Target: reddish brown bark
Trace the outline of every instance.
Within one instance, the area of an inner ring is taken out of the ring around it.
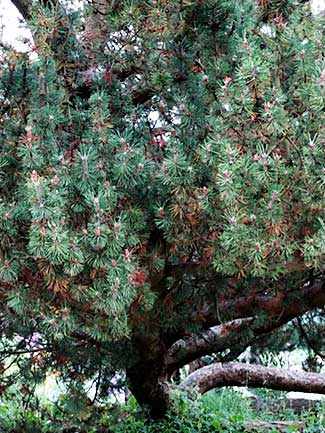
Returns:
[[[296,317],[300,316],[313,307],[323,307],[325,299],[325,293],[322,281],[316,281],[314,284],[303,287],[295,291],[290,292],[290,295],[284,294],[272,296],[261,295],[256,297],[253,302],[250,298],[240,298],[238,301],[239,306],[244,306],[241,310],[243,314],[254,311],[257,316],[236,319],[221,325],[215,326],[204,331],[179,340],[173,344],[168,353],[166,359],[168,366],[168,370],[170,374],[175,370],[202,356],[220,352],[239,345],[244,349],[251,344],[258,338],[268,334],[287,323]],[[290,296],[294,299],[299,296],[299,302],[289,302]],[[228,306],[237,302],[235,300],[228,302]],[[259,315],[262,312],[265,314],[260,319]],[[260,307],[257,311],[256,304]]]
[[[289,290],[285,287],[279,287],[276,294],[268,294],[266,289],[261,293],[256,293],[256,289],[243,296],[224,301],[216,301],[218,307],[218,311],[216,311],[215,303],[203,305],[198,311],[201,320],[207,327],[214,326],[219,323],[219,318],[220,311],[225,311],[230,316],[232,320],[239,318],[250,317],[256,314],[266,314],[270,317],[281,319],[281,315],[285,314],[288,321],[311,310],[325,305],[325,280],[319,279],[312,282],[309,282],[302,286],[295,287],[294,289]]]
[[[268,388],[278,390],[307,392],[308,393],[318,393],[325,394],[325,374],[309,373],[300,371],[281,369],[250,364],[238,363],[234,363],[225,364],[217,363],[204,367],[191,374],[184,380],[180,386],[183,389],[188,389],[195,388],[202,394],[214,388],[226,386],[244,386]]]
[[[199,334],[195,334],[187,338],[178,341],[172,346],[168,352],[166,359],[168,370],[171,373],[175,370],[195,360],[200,357],[211,353],[225,350],[230,345],[228,343],[235,344],[235,340],[241,340],[241,332],[245,330],[253,320],[253,318],[246,318],[244,319],[239,319],[220,325],[211,328]]]
[[[163,418],[170,406],[170,391],[166,375],[164,375],[164,368],[162,365],[162,359],[160,358],[148,360],[144,359],[136,364],[131,368],[127,369],[127,376],[128,384],[132,393],[140,405],[149,412],[151,417],[156,419]]]
[[[166,368],[162,354],[164,350],[159,339],[154,335],[147,335],[147,338],[142,338],[138,336],[134,336],[133,341],[135,354],[137,352],[137,362],[131,367],[126,370],[126,375],[130,389],[138,402],[143,408],[147,409],[152,418],[162,418],[166,413],[170,405],[170,398],[169,387],[167,380]]]

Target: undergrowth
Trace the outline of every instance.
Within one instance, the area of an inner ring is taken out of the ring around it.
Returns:
[[[282,409],[275,413],[266,409],[258,410],[252,408],[248,399],[230,388],[211,392],[200,398],[193,398],[189,399],[183,395],[175,395],[173,410],[169,413],[164,421],[148,421],[133,398],[130,398],[127,404],[111,404],[104,406],[95,406],[81,400],[72,401],[71,397],[65,396],[55,403],[34,401],[29,403],[29,407],[25,407],[17,396],[13,398],[8,397],[2,400],[0,406],[0,433],[7,433],[245,433],[245,423],[254,420],[278,420],[305,421],[304,433],[320,433],[325,432],[325,405],[321,404],[316,410],[295,414],[292,410]],[[264,400],[276,396],[275,392],[274,395],[265,395]],[[298,430],[291,428],[287,433],[293,433]]]

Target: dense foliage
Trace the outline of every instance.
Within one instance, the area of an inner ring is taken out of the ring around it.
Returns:
[[[5,47],[1,50],[0,217],[0,257],[1,347],[4,389],[22,375],[28,393],[51,370],[71,385],[91,378],[97,385],[96,400],[106,396],[117,371],[123,379],[125,371],[139,402],[162,406],[163,381],[168,379],[165,354],[174,343],[192,333],[238,318],[254,319],[249,338],[230,342],[218,351],[224,355],[236,347],[234,358],[258,335],[265,334],[311,309],[324,306],[323,273],[325,242],[324,203],[324,144],[321,136],[324,78],[322,21],[313,17],[306,1],[223,1],[86,1],[78,12],[69,7],[69,2],[16,1],[34,34],[33,57]],[[8,359],[19,367],[8,370]]]

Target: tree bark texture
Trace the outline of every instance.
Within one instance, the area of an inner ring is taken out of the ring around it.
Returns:
[[[158,419],[163,417],[166,413],[170,406],[170,390],[167,381],[167,377],[164,373],[164,369],[161,362],[161,358],[155,359],[143,360],[134,365],[132,368],[127,369],[127,377],[129,386],[132,393],[140,405],[148,410],[152,418]]]
[[[241,332],[247,329],[254,318],[245,318],[243,319],[239,319],[220,325],[210,328],[200,334],[195,334],[178,341],[169,349],[166,360],[169,372],[173,372],[174,370],[213,352],[224,351],[230,340],[234,345],[236,340],[241,339]]]
[[[269,388],[276,390],[297,391],[309,393],[316,393],[325,394],[325,374],[309,373],[299,371],[282,369],[258,365],[239,363],[235,362],[226,364],[216,363],[202,368],[189,375],[179,386],[183,389],[187,389],[196,388],[202,394],[214,388],[225,386],[243,386]]]

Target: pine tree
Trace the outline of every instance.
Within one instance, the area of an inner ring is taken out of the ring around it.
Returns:
[[[105,395],[115,372],[125,372],[131,390],[141,405],[148,405],[155,416],[163,415],[170,404],[170,380],[181,367],[204,356],[213,355],[215,360],[229,361],[293,319],[324,306],[324,260],[325,246],[324,191],[325,184],[323,131],[324,73],[322,18],[312,16],[308,2],[296,0],[201,1],[197,0],[108,1],[92,0],[76,11],[66,2],[13,0],[34,34],[33,57],[3,46],[1,50],[0,221],[0,264],[2,360],[16,355],[26,384],[43,380],[47,371],[58,371],[64,381],[78,387],[88,378],[96,379],[99,399]],[[282,388],[325,391],[324,379],[309,376],[309,385],[282,382]],[[16,373],[3,377],[3,388],[15,380]]]

